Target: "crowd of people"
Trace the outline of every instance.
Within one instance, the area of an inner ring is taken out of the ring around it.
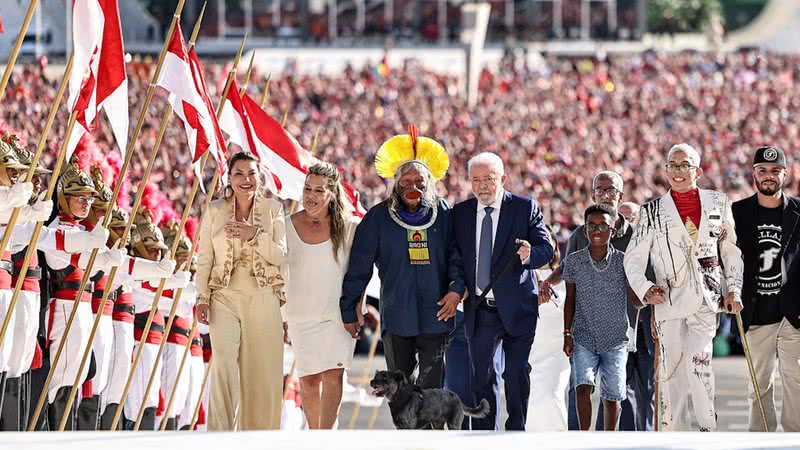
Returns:
[[[385,70],[347,70],[338,76],[298,73],[290,68],[285,75],[272,74],[268,111],[278,119],[288,110],[286,128],[308,149],[316,132],[319,136],[315,153],[322,159],[345,169],[345,178],[359,190],[365,207],[371,206],[387,192],[388,184],[370,175],[374,150],[403,124],[413,120],[423,133],[434,135],[452,154],[454,175],[440,183],[441,194],[451,203],[469,196],[469,185],[463,180],[470,148],[498,152],[506,162],[512,184],[510,190],[537,198],[563,243],[567,231],[577,225],[589,191],[589,178],[599,167],[618,171],[626,181],[625,200],[641,203],[654,197],[659,188],[666,186],[657,157],[668,142],[691,141],[704,151],[705,187],[724,190],[737,199],[751,192],[747,171],[748,142],[768,142],[795,149],[800,137],[792,118],[798,114],[797,78],[800,57],[745,51],[720,55],[692,53],[661,55],[654,53],[571,59],[548,57],[541,67],[527,67],[510,59],[500,67],[484,70],[480,84],[481,97],[476,109],[470,110],[461,94],[462,79],[431,72],[413,61]],[[23,138],[35,143],[54,97],[59,78],[45,76],[41,65],[28,65],[14,75],[0,119],[21,132]],[[180,126],[168,127],[152,179],[179,206],[188,191],[189,153],[185,151],[185,134]],[[130,176],[134,190],[145,166],[147,150],[153,147],[165,101],[155,100],[136,147]],[[128,65],[131,114],[138,114],[152,61],[136,59]],[[45,162],[50,165],[66,128],[67,111],[61,110],[48,140]],[[205,64],[213,99],[221,89],[225,66]],[[115,148],[111,131],[102,119],[95,136],[103,150]],[[267,75],[255,70],[248,89],[260,96]],[[798,168],[791,168],[790,180],[798,180]]]

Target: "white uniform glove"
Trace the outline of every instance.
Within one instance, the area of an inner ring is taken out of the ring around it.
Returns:
[[[23,207],[20,217],[20,223],[44,222],[49,218],[52,212],[53,206],[52,200],[38,200],[32,205]]]
[[[95,265],[98,270],[107,271],[114,267],[121,266],[126,255],[125,250],[115,248],[105,251],[99,252],[97,256]]]
[[[92,250],[96,248],[101,250],[105,245],[108,240],[110,235],[110,231],[106,228],[104,228],[98,224],[87,236],[86,245],[88,246],[88,250]]]
[[[68,253],[82,253],[97,249],[104,249],[109,235],[109,231],[98,225],[90,232],[82,231],[70,233],[65,233],[64,246],[64,250]]]
[[[8,197],[8,207],[14,208],[26,205],[31,198],[33,191],[33,184],[30,182],[20,182],[11,186]]]
[[[175,273],[167,283],[171,289],[183,289],[187,287],[191,279],[191,273],[187,271],[180,271]]]
[[[163,259],[157,263],[159,273],[157,276],[160,278],[168,278],[174,274],[177,264],[174,259]]]

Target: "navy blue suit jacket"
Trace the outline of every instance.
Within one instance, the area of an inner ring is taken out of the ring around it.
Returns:
[[[493,247],[491,275],[491,280],[500,277],[492,289],[497,305],[501,320],[507,332],[513,336],[521,336],[535,331],[538,314],[538,284],[534,270],[550,262],[553,256],[553,251],[544,222],[541,210],[537,202],[506,192],[503,197],[496,234]],[[464,279],[470,295],[464,305],[465,319],[465,330],[468,337],[473,335],[477,304],[476,289],[476,218],[478,204],[477,199],[473,198],[455,205],[453,210],[454,232],[457,247],[462,257],[464,268]],[[519,258],[515,256],[515,239],[527,240],[531,245],[531,254],[526,264],[521,264]],[[500,273],[512,257],[516,258],[513,264],[501,277]]]

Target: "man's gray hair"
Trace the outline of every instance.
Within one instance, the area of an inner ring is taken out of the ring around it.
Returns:
[[[690,145],[686,143],[681,143],[671,147],[667,155],[667,160],[670,161],[676,152],[682,152],[686,154],[689,161],[692,165],[699,167],[700,163],[700,154],[695,148]]]
[[[489,166],[493,171],[499,175],[504,175],[504,165],[502,159],[496,154],[489,152],[481,152],[471,158],[468,162],[468,174],[471,174],[473,166],[484,165]]]
[[[595,175],[592,181],[592,189],[594,190],[597,186],[599,180],[603,179],[607,179],[611,181],[614,188],[621,192],[624,192],[623,186],[624,186],[623,178],[617,172],[611,171],[605,170],[607,171],[602,171]]]

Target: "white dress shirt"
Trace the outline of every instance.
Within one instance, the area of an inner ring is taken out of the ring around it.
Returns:
[[[478,260],[480,253],[480,241],[483,221],[486,215],[486,206],[482,204],[478,201],[476,216],[476,236],[475,240],[476,256],[475,269],[476,281],[478,278]],[[495,239],[497,232],[499,222],[500,212],[505,191],[500,189],[494,202],[489,206],[494,208],[491,214],[492,220],[492,250],[494,253],[495,247]],[[476,284],[476,295],[481,295],[482,291]],[[489,291],[485,297],[494,298],[493,292]]]

